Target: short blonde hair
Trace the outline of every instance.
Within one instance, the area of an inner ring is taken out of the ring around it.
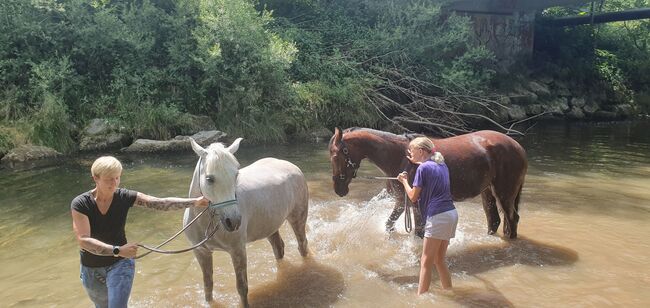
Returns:
[[[409,142],[409,147],[413,147],[422,149],[431,154],[431,159],[437,163],[440,164],[444,162],[444,158],[442,154],[436,151],[436,148],[433,142],[427,137],[418,137]]]
[[[122,173],[122,166],[119,160],[112,156],[103,156],[96,159],[93,164],[91,168],[91,172],[92,176],[96,177],[100,177],[103,175],[112,175],[116,173]]]

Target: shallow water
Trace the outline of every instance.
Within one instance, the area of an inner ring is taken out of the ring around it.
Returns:
[[[650,223],[650,122],[627,122],[611,124],[540,124],[532,128],[521,142],[527,150],[530,164],[520,208],[519,240],[510,241],[486,234],[485,217],[478,198],[457,203],[460,218],[458,231],[449,248],[449,264],[455,291],[440,291],[437,275],[433,276],[432,292],[420,297],[416,296],[421,241],[405,233],[402,220],[398,221],[398,232],[388,239],[382,225],[392,208],[392,200],[383,190],[383,182],[355,179],[348,196],[341,198],[333,193],[326,145],[247,146],[244,142],[237,155],[243,166],[265,156],[284,158],[297,164],[307,176],[311,195],[307,234],[312,254],[307,260],[299,256],[294,236],[286,223],[280,231],[286,244],[284,261],[276,262],[267,240],[248,244],[249,298],[253,307],[363,307],[466,306],[475,307],[498,306],[648,306],[650,302]],[[94,157],[82,157],[58,167],[18,173],[0,172],[0,299],[3,307],[27,307],[38,306],[87,307],[91,305],[79,281],[78,249],[72,231],[68,204],[74,196],[93,187],[88,169]],[[192,254],[172,255],[152,254],[138,261],[136,277],[130,303],[131,307],[205,307],[200,269]],[[119,156],[125,166],[121,186],[158,196],[186,196],[196,158],[193,154],[169,156]],[[182,211],[164,212],[133,208],[127,223],[127,238],[149,244],[158,244],[181,227]],[[214,255],[215,271],[215,307],[236,307],[239,303],[230,256],[217,251]],[[364,160],[359,175],[379,175],[379,170]],[[183,236],[169,245],[169,249],[186,247],[188,243]]]

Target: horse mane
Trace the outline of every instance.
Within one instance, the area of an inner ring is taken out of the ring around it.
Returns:
[[[211,151],[217,155],[218,159],[211,162],[217,164],[213,166],[219,170],[226,170],[229,166],[231,169],[233,165],[236,171],[239,169],[240,165],[238,161],[234,155],[226,148],[224,144],[220,143],[214,143],[210,145],[205,149],[210,153]]]
[[[396,139],[400,141],[404,141],[404,137],[408,141],[410,141],[417,137],[425,136],[421,134],[409,133],[405,133],[400,135],[384,131],[369,128],[355,127],[350,128],[346,129],[342,133],[359,132],[366,132],[382,138],[389,139]]]

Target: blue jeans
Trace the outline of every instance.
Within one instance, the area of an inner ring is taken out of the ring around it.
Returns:
[[[81,265],[81,272],[80,277],[83,285],[87,293],[97,308],[118,308],[127,307],[127,305],[133,283],[135,270],[135,261],[132,259],[123,259],[111,265],[104,267],[88,267]]]

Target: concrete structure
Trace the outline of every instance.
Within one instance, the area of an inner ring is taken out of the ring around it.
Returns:
[[[463,0],[452,2],[443,9],[470,17],[473,22],[477,40],[494,52],[502,69],[507,68],[519,59],[530,57],[533,51],[535,17],[538,12],[546,8],[557,6],[566,6],[583,4],[590,1],[580,0]]]

